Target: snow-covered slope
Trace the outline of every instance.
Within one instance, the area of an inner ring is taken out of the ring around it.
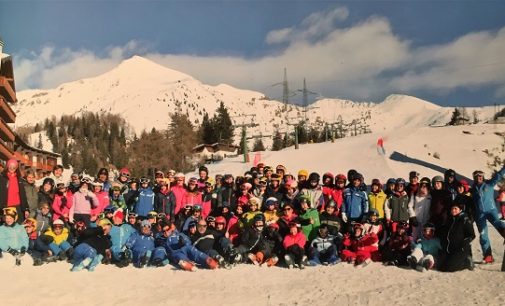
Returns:
[[[470,179],[473,171],[477,169],[484,170],[488,176],[492,173],[486,164],[491,160],[483,150],[501,149],[503,139],[495,133],[505,132],[505,125],[478,124],[467,126],[423,127],[410,127],[378,133],[365,134],[336,140],[332,142],[300,145],[300,149],[296,150],[292,147],[279,151],[271,151],[261,152],[261,160],[267,164],[274,167],[279,164],[285,165],[290,172],[295,175],[301,169],[322,174],[328,171],[334,174],[345,173],[350,169],[356,169],[362,173],[368,183],[374,178],[379,178],[383,181],[390,177],[396,178],[401,177],[407,178],[409,171],[416,170],[423,176],[431,177],[438,175],[446,169],[452,168],[465,177]],[[211,174],[224,173],[242,174],[253,165],[241,163],[243,157],[239,157],[208,165]],[[385,156],[378,154],[376,144],[379,137],[384,139]],[[250,160],[253,161],[256,153],[250,153]],[[188,175],[196,175],[195,172]],[[433,156],[438,154],[439,158]]]
[[[187,113],[194,125],[199,125],[205,112],[212,116],[221,101],[225,104],[235,124],[256,122],[258,126],[249,130],[249,135],[258,134],[273,135],[276,129],[282,132],[293,130],[287,123],[295,123],[305,115],[302,107],[291,105],[287,106],[287,112],[283,112],[285,106],[280,102],[266,98],[264,94],[248,90],[238,89],[225,84],[214,86],[206,85],[186,74],[170,69],[138,56],[133,56],[110,71],[99,76],[63,84],[52,90],[26,90],[18,93],[18,103],[13,107],[17,115],[16,126],[32,125],[52,116],[77,115],[85,111],[100,112],[109,112],[123,115],[136,133],[153,128],[166,128],[169,123],[169,114],[176,112]],[[358,102],[335,99],[325,99],[317,101],[307,109],[307,118],[312,125],[337,122],[341,118],[348,127],[353,120],[361,118],[372,132],[379,132],[393,130],[399,127],[412,126],[422,127],[432,124],[438,125],[445,124],[449,119],[453,108],[444,108],[414,97],[402,95],[393,95],[386,98],[382,103]],[[487,119],[493,115],[492,107],[476,109],[480,119]],[[267,145],[272,142],[267,140]]]

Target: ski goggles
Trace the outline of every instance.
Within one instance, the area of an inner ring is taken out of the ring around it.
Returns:
[[[91,183],[91,179],[87,177],[83,177],[81,180],[81,183],[89,183],[87,184]]]
[[[149,183],[151,181],[147,178],[142,178],[139,180],[141,184]]]

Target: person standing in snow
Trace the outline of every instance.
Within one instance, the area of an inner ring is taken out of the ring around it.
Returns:
[[[425,224],[429,221],[430,217],[431,196],[430,193],[430,181],[428,177],[423,177],[418,185],[420,186],[415,194],[411,196],[409,206],[413,209],[415,217],[417,221],[417,225],[412,226],[412,231],[413,241],[416,242],[417,240],[422,238],[422,232]]]
[[[494,262],[490,241],[488,235],[487,220],[491,223],[501,235],[501,236],[505,238],[505,222],[499,219],[494,196],[494,189],[498,182],[498,181],[502,180],[505,174],[505,165],[501,170],[494,174],[490,180],[484,180],[484,172],[478,170],[473,172],[474,184],[471,191],[475,206],[476,217],[475,221],[480,234],[480,241],[485,263],[490,263]]]
[[[342,220],[349,225],[353,222],[357,222],[361,223],[365,220],[368,212],[369,207],[368,200],[368,195],[363,191],[361,189],[363,178],[362,174],[356,173],[349,177],[351,186],[344,190],[344,198],[342,214]]]

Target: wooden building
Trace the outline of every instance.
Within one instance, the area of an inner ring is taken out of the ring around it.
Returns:
[[[224,158],[237,156],[239,146],[220,143],[215,143],[213,144],[201,144],[194,147],[192,151],[196,158],[200,159],[204,159],[208,162],[212,162],[221,160]]]
[[[15,123],[16,115],[10,105],[17,102],[12,57],[7,54],[3,53],[4,43],[0,36],[0,161],[5,161],[11,158],[17,159],[20,164],[20,169],[23,173],[27,168],[32,168],[35,172],[38,178],[50,173],[58,162],[59,154],[38,149],[31,146],[26,143],[14,133],[8,124]]]
[[[6,124],[10,123],[14,123],[16,116],[9,104],[16,103],[17,99],[16,96],[12,60],[11,56],[3,53],[3,49],[4,43],[0,37],[0,160],[6,160],[10,158],[14,155],[14,146],[15,136],[11,128]]]

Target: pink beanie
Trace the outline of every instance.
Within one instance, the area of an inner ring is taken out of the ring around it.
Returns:
[[[17,160],[13,159],[9,159],[6,164],[6,166],[8,169],[10,165],[12,165],[16,167],[18,167],[18,163]]]

